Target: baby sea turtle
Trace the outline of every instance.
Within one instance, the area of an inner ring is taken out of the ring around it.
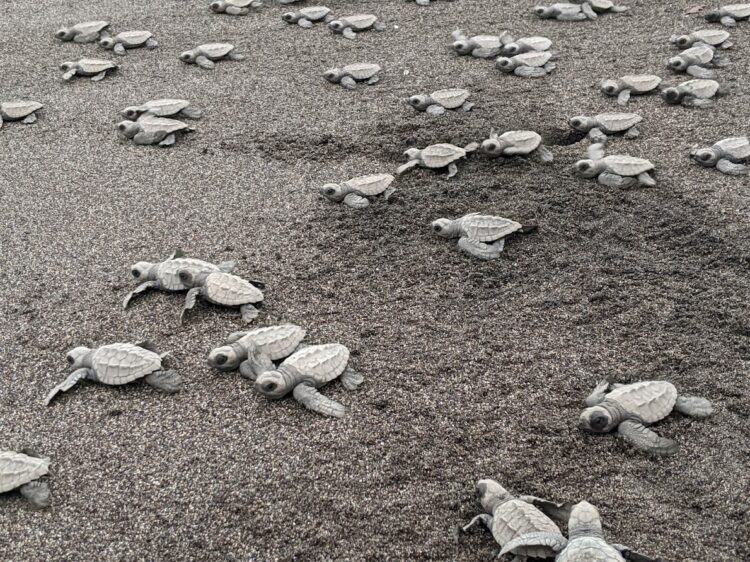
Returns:
[[[345,389],[354,391],[363,381],[363,377],[347,366],[350,353],[347,347],[341,344],[308,345],[291,355],[276,368],[258,374],[254,384],[256,390],[270,399],[280,399],[292,392],[294,398],[309,409],[324,415],[340,418],[345,414],[345,406],[320,394],[317,389],[339,377]]]
[[[504,248],[505,238],[514,232],[527,233],[533,232],[537,226],[533,224],[524,225],[506,218],[476,213],[472,213],[455,220],[440,218],[432,223],[432,229],[438,235],[445,238],[459,238],[458,245],[460,249],[480,259],[495,259],[499,257]]]
[[[696,146],[691,150],[690,155],[693,159],[701,165],[707,167],[715,167],[720,171],[729,175],[748,175],[748,165],[750,165],[750,140],[745,136],[743,137],[730,137],[717,142],[711,146],[700,148]]]
[[[157,117],[165,117],[176,116],[197,119],[202,116],[202,110],[191,107],[189,101],[178,99],[160,99],[149,101],[141,105],[127,107],[120,112],[127,119],[132,121],[136,120],[146,113]]]
[[[555,19],[561,21],[583,21],[588,19],[580,4],[564,3],[556,3],[550,6],[544,6],[538,5],[533,8],[534,13],[541,19]]]
[[[531,51],[508,57],[499,57],[496,61],[497,68],[506,73],[513,73],[518,76],[525,77],[541,77],[550,73],[556,68],[556,64],[550,60],[554,57],[550,51]]]
[[[202,68],[207,69],[213,69],[216,61],[227,59],[235,61],[239,61],[244,60],[245,56],[234,52],[235,47],[231,44],[227,43],[212,43],[201,45],[191,50],[185,51],[179,55],[180,60],[188,64],[196,64]]]
[[[105,77],[108,71],[114,71],[118,68],[117,64],[107,60],[83,58],[76,62],[65,62],[61,64],[60,69],[64,71],[63,80],[68,81],[75,76],[91,77],[91,81],[100,81]]]
[[[45,107],[39,102],[18,100],[20,101],[0,102],[0,127],[2,127],[4,121],[21,121],[22,123],[29,124],[35,123],[37,119],[35,112]]]
[[[664,89],[662,94],[666,102],[670,104],[681,104],[688,107],[694,107],[705,108],[713,106],[715,103],[714,97],[720,96],[726,94],[726,87],[713,80],[707,79],[696,79],[681,83],[676,86]]]
[[[50,492],[47,482],[38,480],[48,473],[50,459],[45,457],[38,457],[24,452],[0,451],[0,494],[13,490],[18,489],[22,496],[28,500],[36,507],[42,508],[50,506]]]
[[[630,139],[638,137],[640,133],[636,127],[642,120],[642,117],[633,113],[605,113],[592,116],[576,116],[569,119],[569,125],[574,129],[583,133],[587,133],[592,142],[606,144],[608,135],[612,135],[623,133],[625,138]]]
[[[176,135],[180,133],[187,133],[195,130],[182,121],[154,116],[150,114],[146,114],[136,121],[125,120],[117,124],[118,133],[123,137],[127,139],[132,139],[136,145],[156,145],[164,147],[175,145],[176,140]]]
[[[544,163],[551,163],[554,159],[553,155],[549,149],[543,145],[541,136],[537,133],[533,131],[522,130],[518,131],[508,131],[499,136],[493,127],[488,139],[484,140],[481,144],[479,149],[481,153],[494,158],[499,158],[517,156],[525,156],[529,155]]]
[[[460,30],[455,30],[451,35],[453,39],[452,49],[460,56],[470,55],[477,58],[490,58],[495,57],[501,54],[504,46],[513,40],[508,32],[504,31],[497,35],[478,35],[470,37]]]
[[[330,69],[324,73],[325,79],[334,84],[339,84],[348,89],[355,89],[357,82],[363,82],[370,85],[377,83],[381,79],[378,75],[381,69],[380,65],[368,63],[354,63],[356,64],[347,65],[341,68],[336,68]]]
[[[614,4],[611,0],[573,0],[574,3],[580,4],[583,12],[586,17],[593,20],[597,18],[598,14],[609,13],[621,13],[627,11],[627,7]]]
[[[600,86],[603,93],[612,96],[617,96],[619,105],[626,105],[630,99],[631,95],[640,95],[655,91],[663,79],[654,75],[627,75],[617,79],[611,79],[603,80]]]
[[[105,21],[92,21],[77,24],[70,27],[63,27],[56,32],[56,37],[62,41],[72,41],[78,43],[92,43],[98,40],[104,31],[110,24]]]
[[[114,36],[103,37],[99,42],[100,46],[108,50],[113,50],[116,55],[126,55],[126,50],[144,47],[148,49],[154,49],[158,46],[158,42],[154,39],[152,33],[148,31],[129,31],[122,32]]]
[[[127,294],[123,301],[123,308],[127,308],[131,299],[136,295],[152,289],[166,291],[184,291],[190,288],[182,282],[178,272],[187,270],[194,274],[206,272],[219,272],[232,273],[236,264],[232,261],[223,262],[217,265],[193,258],[187,258],[181,250],[177,250],[163,262],[138,262],[131,267],[131,276],[140,283],[134,290]]]
[[[670,42],[674,44],[678,47],[684,49],[691,47],[697,43],[703,43],[715,47],[726,49],[730,48],[733,44],[729,41],[730,35],[726,30],[718,29],[700,29],[684,35],[674,35],[670,37]]]
[[[350,16],[344,17],[333,20],[328,23],[329,28],[335,33],[341,34],[348,39],[356,39],[356,33],[370,29],[377,31],[384,31],[387,27],[381,22],[379,22],[377,16],[370,14],[358,14]]]
[[[588,152],[589,159],[579,160],[575,165],[575,170],[578,175],[585,178],[592,178],[596,177],[599,183],[606,186],[624,188],[639,185],[654,187],[657,183],[649,173],[655,166],[648,160],[621,154],[604,156],[604,145],[599,143],[589,145]]]
[[[567,541],[556,524],[546,515],[525,499],[515,497],[494,480],[484,479],[477,482],[477,495],[485,513],[475,516],[462,530],[467,532],[480,521],[491,531],[494,538],[502,548],[498,558],[508,554],[515,554],[514,560],[524,560],[528,558],[541,559],[552,558],[567,546]]]
[[[259,374],[274,367],[268,361],[276,361],[286,358],[296,350],[306,335],[306,329],[292,324],[286,324],[260,328],[244,332],[234,332],[227,339],[224,346],[213,349],[209,355],[208,360],[209,365],[221,371],[239,370],[243,377],[254,380]]]
[[[259,0],[216,0],[209,5],[209,9],[215,13],[225,13],[231,15],[246,15],[250,12],[250,8],[259,8],[264,4]]]
[[[50,391],[45,398],[45,404],[49,405],[53,398],[60,392],[64,392],[70,389],[80,381],[86,379],[109,385],[123,385],[142,378],[150,385],[164,392],[175,393],[181,389],[181,378],[176,372],[162,369],[162,361],[168,354],[164,353],[160,355],[148,348],[145,342],[140,344],[116,343],[102,346],[98,348],[78,347],[68,352],[66,358],[73,370],[66,380]]]
[[[244,322],[249,323],[258,317],[259,312],[254,305],[263,301],[263,294],[261,290],[248,281],[232,274],[221,272],[205,272],[196,273],[188,269],[181,269],[178,274],[181,282],[189,289],[185,299],[184,307],[180,317],[181,324],[186,311],[193,308],[199,296],[208,302],[219,305],[239,308]]]
[[[712,10],[705,15],[706,20],[713,23],[718,22],[728,27],[732,27],[736,26],[737,21],[750,19],[750,3],[742,3],[723,6],[717,10]]]
[[[288,12],[282,15],[282,19],[289,24],[296,24],[304,28],[311,28],[315,22],[329,22],[334,18],[330,15],[331,10],[324,6],[312,6],[303,8],[295,12]]]
[[[608,393],[609,385],[608,381],[602,381],[585,401],[587,408],[581,413],[579,426],[583,430],[596,433],[608,433],[616,429],[619,435],[636,448],[650,453],[662,455],[674,454],[678,448],[677,443],[669,439],[663,438],[646,427],[666,417],[674,410],[691,417],[704,418],[712,414],[712,404],[704,398],[688,396],[678,396],[676,388],[671,383],[664,381],[646,381],[623,385],[613,385],[613,390]]]
[[[395,178],[389,174],[374,174],[365,176],[358,176],[340,184],[332,183],[327,183],[320,188],[321,195],[334,202],[342,202],[350,207],[358,209],[366,208],[369,204],[368,198],[382,193],[386,201],[396,191],[391,185]]]
[[[604,538],[601,520],[598,510],[588,502],[582,501],[572,507],[568,525],[568,543],[564,550],[556,557],[555,562],[580,562],[584,561],[599,562],[625,562],[628,555],[627,560],[641,560],[645,558],[640,555],[636,558],[630,557],[633,551],[622,545],[610,544]]]
[[[463,148],[447,143],[443,143],[430,145],[421,150],[416,148],[409,148],[403,154],[408,158],[408,162],[404,164],[397,169],[397,174],[401,174],[411,168],[418,166],[435,169],[448,168],[448,178],[455,176],[458,170],[455,162],[460,159],[466,157],[467,154],[474,151],[479,147],[478,143],[472,142],[467,145]]]
[[[683,51],[679,54],[669,59],[667,63],[668,68],[676,72],[684,72],[698,78],[702,78],[709,79],[715,77],[715,72],[705,67],[708,66],[724,66],[726,63],[722,57],[717,56],[714,48],[706,44],[698,44]]]
[[[447,109],[456,109],[460,108],[467,112],[473,108],[474,104],[467,101],[470,95],[469,91],[464,89],[454,88],[452,89],[444,89],[436,91],[428,95],[414,95],[406,99],[409,104],[418,111],[424,111],[432,115],[441,115],[445,113]]]
[[[533,36],[529,37],[523,37],[511,42],[505,44],[502,50],[502,54],[506,56],[513,56],[528,52],[539,51],[546,51],[550,49],[552,44],[551,40],[545,37],[539,36]]]

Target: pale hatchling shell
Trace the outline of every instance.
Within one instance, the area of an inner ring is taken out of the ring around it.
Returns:
[[[190,129],[190,127],[185,123],[178,120],[159,117],[151,115],[144,115],[138,121],[142,131],[150,132],[157,131],[164,131],[167,133],[171,133],[183,130]]]
[[[247,281],[237,276],[228,273],[216,272],[208,275],[204,287],[206,297],[209,301],[227,306],[239,306],[244,304],[261,302],[263,299],[263,293],[256,287]]]
[[[358,14],[338,19],[343,23],[356,31],[366,30],[375,24],[378,18],[374,15],[370,14]]]
[[[441,143],[440,144],[430,145],[424,148],[421,152],[422,161],[427,168],[442,168],[447,166],[452,162],[467,155],[464,149],[451,144]]]
[[[8,102],[0,103],[0,114],[4,119],[11,120],[18,120],[24,118],[43,107],[43,105],[37,102],[31,101],[12,101]]]
[[[72,29],[76,30],[79,35],[87,35],[100,32],[104,29],[109,26],[109,23],[105,21],[94,21],[90,22],[83,22],[72,26]]]
[[[639,115],[631,113],[604,113],[595,116],[594,119],[608,132],[621,132],[629,129],[642,121],[642,117]]]
[[[38,479],[47,474],[50,461],[48,458],[38,458],[11,451],[0,451],[0,494],[12,490]]]
[[[83,72],[89,74],[98,74],[103,71],[111,69],[117,68],[117,65],[111,61],[99,59],[90,59],[86,58],[84,59],[80,59],[77,63],[78,68]]]
[[[662,80],[660,77],[653,75],[627,75],[620,78],[621,82],[631,89],[640,92],[648,92],[658,87]]]
[[[129,47],[133,47],[142,45],[154,35],[148,31],[126,31],[118,34],[114,37],[115,41],[121,43],[125,46]]]
[[[555,562],[626,562],[621,553],[603,539],[594,537],[582,537],[571,540],[566,548],[556,557]]]
[[[394,176],[387,174],[374,174],[372,175],[361,176],[350,179],[344,184],[356,190],[364,195],[370,196],[379,194],[385,191],[394,180]]]
[[[322,19],[326,17],[331,11],[330,9],[324,6],[313,6],[300,9],[298,13],[308,19],[312,21],[317,21]]]
[[[525,46],[529,49],[535,51],[545,51],[549,49],[552,45],[552,41],[546,37],[540,36],[533,36],[531,37],[525,37],[518,40],[514,43]]]
[[[309,346],[304,348],[290,356],[282,363],[280,367],[289,367],[314,381],[316,385],[322,385],[336,378],[343,373],[347,365],[350,353],[347,347],[341,344],[324,344]]]
[[[176,291],[187,290],[187,288],[180,279],[179,274],[179,270],[187,270],[193,277],[204,272],[218,272],[219,268],[215,264],[192,258],[176,258],[159,263],[156,272],[156,277],[164,289],[170,291]]]
[[[142,112],[149,112],[156,116],[161,117],[169,116],[177,114],[183,109],[189,106],[189,102],[186,100],[174,99],[160,99],[147,102],[138,107],[138,110]]]
[[[628,412],[636,415],[647,424],[652,424],[664,418],[673,410],[677,397],[677,390],[671,383],[664,381],[643,381],[619,387],[606,394],[605,399],[616,401]]]
[[[523,53],[509,58],[515,62],[520,66],[520,65],[532,67],[540,67],[545,65],[553,55],[548,51],[530,51],[532,52]]]
[[[246,348],[253,346],[274,361],[281,359],[288,356],[294,351],[304,338],[306,334],[305,329],[295,325],[289,324],[259,328],[251,331],[237,341],[241,345]]]
[[[714,146],[720,149],[729,156],[735,159],[741,159],[750,158],[750,139],[747,137],[731,137],[719,141],[712,146]]]
[[[234,48],[233,44],[223,43],[211,43],[198,46],[195,50],[210,59],[216,59],[224,57],[231,52]]]
[[[744,3],[740,4],[735,4],[724,6],[721,9],[722,12],[736,19],[739,18],[741,19],[750,17],[750,3]]]
[[[474,42],[475,48],[479,48],[485,50],[498,50],[502,48],[504,44],[500,36],[490,35],[478,35],[470,37],[470,41]]]
[[[504,545],[523,534],[538,532],[560,535],[560,531],[554,522],[532,505],[519,499],[512,499],[500,505],[494,511],[493,516],[492,535],[500,545]],[[530,546],[513,550],[515,554],[525,556],[541,558],[550,558],[555,556],[555,552],[551,548],[543,546]]]
[[[436,103],[447,109],[455,109],[463,105],[463,104],[468,98],[470,94],[466,89],[444,89],[433,92],[430,96],[434,101]]]
[[[227,5],[236,7],[243,8],[250,6],[252,3],[256,1],[257,0],[225,0]]]
[[[611,155],[602,159],[608,171],[621,176],[636,176],[644,172],[654,169],[654,165],[650,161],[640,158],[634,157],[627,155]]]
[[[529,154],[540,146],[542,139],[540,135],[533,131],[508,131],[499,136],[497,139],[511,143],[513,147],[520,150],[522,154]]]
[[[709,45],[717,46],[725,42],[730,37],[730,33],[725,30],[719,29],[704,29],[702,30],[698,30],[688,35],[695,41],[703,42]]]
[[[346,65],[342,69],[345,73],[351,76],[355,80],[360,81],[370,79],[382,69],[378,64],[364,63],[354,63],[356,64]]]
[[[682,91],[701,99],[707,99],[713,97],[718,91],[720,86],[719,83],[713,80],[696,79],[681,83],[677,86],[678,90]]]
[[[129,343],[116,343],[103,346],[93,351],[91,366],[100,382],[110,385],[122,385],[143,377],[153,372],[161,369],[161,359],[159,355],[151,351]]]
[[[471,214],[460,219],[462,233],[470,239],[482,242],[488,242],[498,240],[507,236],[521,229],[523,225],[512,220],[501,217],[487,215]]]
[[[703,64],[711,62],[714,56],[714,49],[707,45],[698,45],[682,51],[678,56],[683,57],[690,57],[695,59],[699,62]]]

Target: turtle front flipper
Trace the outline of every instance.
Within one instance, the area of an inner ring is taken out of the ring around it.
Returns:
[[[619,105],[623,106],[627,105],[630,99],[631,95],[631,91],[628,89],[623,89],[618,95],[617,100]]]
[[[633,187],[639,183],[638,180],[632,177],[626,177],[607,172],[604,172],[598,176],[597,181],[602,185],[614,188],[627,189]]]
[[[313,27],[313,23],[309,20],[305,18],[300,18],[297,23],[300,27],[307,29],[309,29]]]
[[[602,379],[597,385],[590,395],[585,399],[585,405],[588,407],[592,407],[597,405],[601,403],[605,398],[605,396],[608,391],[610,385],[608,381]]]
[[[637,138],[640,134],[640,132],[636,127],[632,127],[624,134],[624,138],[629,140]]]
[[[245,59],[245,55],[233,52],[230,52],[226,57],[230,59],[228,60],[237,61],[241,61]]]
[[[608,138],[604,132],[600,128],[594,127],[589,131],[588,135],[592,143],[607,144]]]
[[[352,208],[359,209],[363,209],[369,206],[370,203],[368,199],[359,195],[355,193],[349,193],[344,197],[343,202],[346,205]]]
[[[431,115],[437,116],[445,114],[446,110],[443,106],[436,104],[434,104],[427,107],[426,112],[427,113]]]
[[[678,395],[674,408],[675,410],[684,415],[696,418],[706,418],[713,414],[713,408],[710,401],[702,397],[686,396]]]
[[[38,481],[33,481],[24,485],[19,488],[20,493],[36,507],[41,508],[49,507],[50,503],[50,492],[48,484],[46,482]]]
[[[458,242],[458,246],[464,251],[478,258],[487,260],[498,258],[504,249],[504,239],[501,239],[492,244],[488,244],[466,237],[461,237]]]
[[[293,394],[294,398],[307,408],[320,414],[338,418],[343,417],[346,411],[343,405],[320,394],[316,388],[307,383],[301,383],[294,387]]]
[[[545,546],[550,548],[556,552],[562,551],[567,544],[567,539],[560,534],[556,534],[544,532],[532,532],[520,536],[510,541],[504,545],[499,555],[501,557],[518,549],[525,547]]]
[[[148,281],[143,283],[138,286],[132,291],[126,295],[122,303],[123,309],[127,308],[129,303],[133,297],[137,294],[144,292],[150,289],[159,289],[161,284],[157,281]]]
[[[342,77],[339,83],[343,87],[351,90],[356,88],[356,82],[352,77],[348,76],[343,76],[345,77]]]
[[[184,316],[187,310],[192,309],[195,305],[198,297],[201,293],[201,287],[193,287],[187,292],[183,309],[180,316],[180,324],[182,324]]]
[[[488,514],[479,514],[473,518],[469,523],[461,528],[462,532],[466,533],[480,522],[484,524],[487,529],[492,529],[493,523],[493,517]]]
[[[60,384],[51,390],[47,395],[45,399],[45,404],[49,405],[53,398],[60,392],[64,392],[70,389],[82,380],[92,377],[93,379],[93,371],[87,368],[82,368],[74,371]]]
[[[251,304],[244,304],[240,308],[242,319],[245,323],[250,323],[257,319],[259,315],[259,311],[256,307]]]
[[[154,38],[150,38],[146,41],[145,46],[147,49],[152,50],[158,47],[158,43]]]
[[[68,71],[63,74],[62,79],[65,81],[69,81],[77,74],[77,70],[75,68]]]
[[[249,14],[249,9],[245,8],[241,8],[236,6],[227,6],[225,10],[227,14],[236,16]]]
[[[678,446],[675,441],[662,437],[639,422],[634,420],[624,420],[617,428],[618,434],[637,449],[656,455],[671,455],[677,452]]]
[[[201,55],[195,58],[195,63],[202,68],[210,70],[215,67],[215,63],[206,57]]]
[[[396,170],[397,175],[401,175],[402,174],[406,171],[410,169],[419,165],[419,160],[415,159],[413,159],[402,165],[398,167],[397,172]]]
[[[115,54],[121,56],[125,56],[127,53],[126,49],[122,43],[118,43],[114,46],[113,50]]]
[[[240,370],[243,377],[254,380],[263,373],[274,370],[276,368],[270,357],[256,348],[255,348],[250,351],[246,360],[241,363]]]
[[[748,175],[748,166],[744,164],[734,163],[727,159],[719,159],[715,167],[720,171],[725,174],[738,176],[743,175]]]
[[[345,28],[342,33],[343,37],[347,39],[352,40],[356,39],[356,33],[350,28]]]
[[[159,140],[156,132],[150,131],[152,132],[143,131],[139,131],[133,138],[133,142],[137,145],[141,145],[143,146],[155,144]]]
[[[543,145],[540,145],[534,152],[534,156],[542,163],[547,164],[554,162],[554,156],[550,149]]]
[[[232,333],[227,337],[225,341],[225,345],[230,345],[234,343],[245,336],[250,332],[246,331],[238,331]]]
[[[541,67],[519,66],[514,69],[514,74],[521,77],[530,78],[537,78],[546,76],[548,72],[545,68]]]
[[[340,379],[342,384],[346,390],[355,390],[364,380],[363,376],[357,372],[353,369],[348,367],[340,376]]]
[[[162,147],[166,147],[174,145],[176,141],[176,137],[174,133],[165,136],[158,144],[158,145]],[[160,131],[160,133],[164,133],[162,132]]]
[[[653,177],[652,178],[648,172],[643,172],[637,176],[638,181],[640,185],[643,185],[649,187],[656,187],[656,182]]]
[[[591,6],[588,2],[584,2],[581,6],[581,9],[583,13],[588,19],[593,20],[598,18],[598,16]]]
[[[458,169],[456,164],[451,162],[448,166],[448,171],[447,178],[451,178],[455,176],[458,172]]]
[[[570,503],[560,503],[554,502],[533,496],[523,495],[525,496],[519,496],[519,499],[534,506],[552,519],[557,521],[568,522],[574,505]]]
[[[182,388],[182,380],[180,376],[176,371],[170,370],[159,370],[151,373],[144,378],[145,382],[155,388],[163,392],[171,394],[179,392]]]
[[[712,99],[703,99],[697,98],[693,96],[685,96],[682,100],[682,105],[693,108],[709,108],[715,106],[715,101]]]
[[[237,262],[229,260],[231,261],[225,261],[218,264],[217,266],[220,271],[226,273],[232,273],[236,267],[236,263]]]

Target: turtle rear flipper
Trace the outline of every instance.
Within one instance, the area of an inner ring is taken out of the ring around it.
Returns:
[[[540,145],[534,152],[534,154],[540,162],[546,164],[551,163],[555,160],[553,154],[545,145]]]
[[[504,249],[504,239],[500,239],[492,244],[488,244],[466,237],[461,237],[458,242],[458,246],[464,251],[478,258],[487,260],[498,258]]]
[[[364,380],[361,374],[350,368],[348,368],[339,376],[342,384],[346,390],[355,390]]]
[[[157,144],[162,147],[166,147],[174,145],[176,141],[176,137],[173,132],[172,134],[165,135],[165,137]],[[164,131],[160,131],[161,134]]]
[[[346,411],[343,405],[320,394],[316,388],[306,383],[300,383],[293,389],[293,397],[307,408],[323,415],[339,418],[343,417]]]
[[[499,557],[501,557],[516,550],[525,547],[545,546],[557,552],[563,550],[567,544],[567,539],[560,534],[558,535],[552,533],[542,532],[531,532],[523,535],[512,540],[505,544],[500,552]]]
[[[155,281],[148,281],[141,284],[125,296],[123,303],[123,309],[127,308],[130,301],[135,295],[146,291],[150,289],[160,289],[160,282],[153,280]]]
[[[39,508],[47,508],[50,504],[50,491],[47,483],[40,481],[33,481],[24,485],[19,488],[20,493],[35,506]]]
[[[725,174],[738,176],[741,175],[748,175],[748,166],[743,164],[734,163],[727,159],[721,159],[717,162],[716,167],[717,169]]]
[[[82,368],[74,371],[60,384],[51,390],[47,395],[45,399],[45,404],[49,405],[53,398],[60,392],[64,392],[70,389],[82,380],[86,379],[93,375],[93,371],[86,368]]]
[[[643,185],[649,187],[656,187],[656,182],[653,177],[652,178],[648,172],[643,172],[637,176],[638,181],[640,185]]]
[[[245,55],[233,52],[230,52],[227,56],[230,60],[235,61],[241,61],[245,59]]]
[[[176,371],[170,370],[160,370],[147,375],[144,379],[146,383],[163,392],[172,394],[180,391],[182,387],[182,380],[180,376]]]
[[[153,38],[149,38],[145,43],[145,47],[150,50],[154,49],[158,46],[158,42]]]
[[[359,195],[355,193],[349,193],[344,197],[343,202],[346,205],[352,208],[358,209],[362,209],[368,207],[370,203],[368,199]]]
[[[662,437],[639,422],[634,420],[626,420],[618,425],[617,433],[637,449],[657,455],[671,455],[677,452],[678,446],[675,441]]]
[[[624,134],[624,138],[629,140],[637,138],[640,134],[640,132],[636,127],[632,127]]]
[[[97,82],[103,80],[106,76],[106,71],[103,71],[91,77],[91,81]]]
[[[713,412],[713,407],[710,401],[702,397],[684,396],[679,395],[676,400],[674,409],[684,415],[696,418],[702,418],[709,417]]]
[[[445,114],[446,110],[443,106],[436,104],[434,104],[427,107],[426,112],[427,113],[431,115],[437,116]]]

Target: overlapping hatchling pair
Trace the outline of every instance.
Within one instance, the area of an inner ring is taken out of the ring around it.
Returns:
[[[628,10],[626,6],[617,5],[610,0],[571,0],[572,3],[579,4],[585,16],[589,19],[596,19],[599,14],[612,13],[622,13]]]
[[[224,13],[230,15],[246,15],[250,12],[250,8],[258,8],[264,5],[260,0],[216,0],[209,5],[209,9],[215,13]]]
[[[541,19],[555,19],[559,21],[583,21],[589,19],[583,11],[581,4],[565,3],[556,3],[549,6],[538,5],[533,8],[534,13]]]
[[[210,43],[198,46],[179,55],[180,60],[188,64],[195,64],[205,69],[214,69],[216,61],[227,60],[240,61],[245,59],[244,55],[236,53],[234,45],[227,43]]]
[[[119,66],[111,61],[100,59],[94,59],[84,58],[75,62],[71,61],[62,63],[59,68],[64,72],[62,79],[69,82],[74,76],[86,77],[90,77],[92,81],[100,81],[105,78],[108,72],[117,70]]]
[[[667,63],[667,67],[676,72],[684,72],[692,76],[699,78],[710,79],[715,77],[715,73],[712,68],[725,66],[727,62],[724,58],[718,55],[713,47],[706,44],[700,43],[689,48],[670,58]]]
[[[655,92],[662,81],[660,77],[653,75],[627,75],[617,79],[606,79],[601,82],[600,87],[603,93],[610,96],[617,96],[617,100],[619,104],[625,106],[629,102],[631,95],[643,95],[648,93]]]
[[[163,147],[171,146],[175,144],[177,135],[192,132],[195,130],[182,121],[173,119],[158,117],[151,114],[146,114],[136,121],[126,120],[117,124],[118,134],[126,139],[130,139],[137,145],[157,145]]]
[[[705,15],[705,19],[710,22],[714,23],[718,22],[728,27],[735,27],[738,21],[746,21],[750,19],[750,3],[739,3],[737,4],[726,5],[716,10],[711,10]]]
[[[458,55],[463,56],[470,55],[477,58],[494,58],[501,54],[505,45],[513,40],[513,39],[507,31],[503,31],[496,35],[485,34],[473,36],[469,36],[461,30],[455,30],[451,35],[453,41],[452,48]]]
[[[240,374],[244,377],[254,381],[260,373],[274,369],[273,362],[286,358],[299,348],[306,334],[306,329],[292,324],[285,324],[254,329],[250,331],[234,332],[226,340],[224,345],[211,351],[208,358],[208,364],[218,370],[225,371],[239,370]]]
[[[550,73],[556,68],[556,64],[552,62],[554,55],[549,51],[530,51],[509,57],[498,57],[495,63],[497,68],[505,73],[512,73],[518,76],[531,78],[542,77]]]
[[[264,296],[261,290],[255,285],[248,281],[230,273],[218,272],[205,272],[196,273],[188,269],[181,269],[178,273],[181,282],[189,289],[186,295],[183,310],[180,317],[180,322],[183,322],[186,311],[194,307],[199,297],[210,303],[230,307],[239,307],[243,321],[248,324],[258,317],[259,312],[255,305],[263,301]]]
[[[657,422],[668,416],[674,410],[691,417],[702,418],[710,416],[713,411],[711,403],[704,398],[678,395],[677,391],[673,384],[665,381],[646,381],[622,385],[612,385],[613,390],[609,393],[610,384],[606,381],[601,381],[585,401],[587,407],[580,416],[579,427],[583,430],[595,433],[608,433],[616,429],[619,435],[637,449],[657,455],[669,455],[677,452],[678,446],[675,441],[661,437],[646,426]]]
[[[320,394],[318,389],[338,377],[346,390],[355,390],[363,381],[363,377],[348,366],[350,353],[347,347],[341,344],[329,344],[305,346],[287,358],[278,367],[258,372],[254,385],[256,390],[270,399],[281,399],[291,392],[294,398],[307,408],[323,415],[340,418],[345,414],[346,408],[341,404]]]
[[[102,36],[102,32],[106,30],[109,26],[109,22],[103,21],[92,21],[79,23],[69,27],[63,27],[56,32],[56,37],[62,41],[72,41],[76,43],[92,43],[96,41]]]
[[[458,248],[478,258],[487,260],[498,258],[503,251],[506,237],[516,232],[524,234],[532,232],[537,228],[537,224],[529,223],[524,225],[515,221],[501,217],[476,213],[472,213],[457,219],[440,218],[432,223],[432,230],[439,236],[450,239],[458,238]]]
[[[431,115],[442,115],[448,110],[462,109],[464,111],[470,111],[475,105],[471,102],[467,101],[470,95],[468,90],[457,88],[442,89],[427,95],[418,94],[405,99],[405,101],[415,109],[419,111],[423,111]]]
[[[726,30],[718,29],[702,29],[681,35],[671,35],[670,42],[682,49],[686,49],[691,47],[696,44],[701,43],[709,45],[717,48],[728,49],[734,46],[730,40],[730,34]]]
[[[467,154],[476,150],[480,145],[473,141],[462,148],[449,143],[441,143],[427,146],[423,149],[411,148],[407,149],[404,153],[408,161],[397,169],[397,174],[399,175],[412,168],[417,166],[434,169],[442,169],[447,168],[448,172],[447,178],[450,178],[456,175],[458,170],[456,161],[467,156]]]
[[[339,184],[333,183],[324,184],[320,189],[321,195],[334,202],[342,202],[349,207],[357,209],[362,209],[368,207],[370,203],[368,198],[381,194],[386,201],[396,190],[391,185],[395,178],[389,174],[371,174],[373,175],[359,176],[351,179]]]
[[[377,31],[383,31],[387,28],[382,22],[378,21],[377,15],[369,14],[355,14],[355,15],[343,17],[332,20],[328,23],[329,28],[335,33],[343,35],[346,39],[355,39],[358,32],[360,32],[371,29]]]
[[[623,134],[626,139],[633,139],[639,136],[640,133],[636,126],[642,121],[642,117],[633,113],[605,113],[592,116],[586,116],[582,115],[573,117],[569,119],[569,125],[574,129],[583,133],[587,133],[592,142],[606,144],[609,135]]]
[[[484,140],[480,145],[479,150],[482,154],[498,159],[503,159],[515,156],[529,156],[543,163],[551,163],[555,159],[552,153],[542,142],[542,137],[534,131],[523,130],[515,131],[507,131],[499,135],[494,128],[491,130],[489,138]]]
[[[381,70],[380,65],[369,63],[356,63],[337,68],[328,69],[324,74],[325,79],[334,84],[339,84],[343,87],[349,89],[355,89],[358,82],[370,85],[376,84],[380,79],[378,74]]]
[[[708,147],[702,147],[694,146],[689,155],[701,165],[705,167],[714,167],[725,174],[732,175],[748,175],[750,168],[750,139],[746,136],[740,137],[732,137],[721,140]]]
[[[5,121],[20,121],[25,124],[31,124],[37,121],[36,112],[44,107],[41,103],[25,100],[16,100],[18,101],[0,102],[0,129]]]
[[[50,492],[47,482],[39,479],[48,474],[50,459],[45,457],[39,457],[27,451],[20,452],[10,451],[0,451],[0,494],[18,489],[22,496],[32,503],[36,507],[42,508],[50,506]]]
[[[287,12],[282,15],[282,19],[289,24],[296,24],[304,28],[312,28],[314,23],[319,22],[329,23],[333,18],[330,9],[324,6],[311,6],[302,8],[295,12]]]
[[[158,46],[158,42],[153,38],[153,34],[148,31],[126,31],[113,36],[108,36],[104,37],[99,41],[99,45],[105,49],[112,50],[116,54],[122,56],[127,55],[127,50],[139,48],[154,49]]]
[[[610,187],[627,188],[639,185],[654,187],[656,182],[649,172],[654,171],[654,165],[649,160],[620,154],[605,156],[605,145],[600,143],[590,144],[587,152],[589,158],[578,161],[575,165],[574,170],[579,176],[589,179],[596,178],[600,184]]]
[[[665,88],[662,92],[663,97],[666,102],[670,104],[680,104],[687,107],[700,108],[707,108],[715,106],[715,98],[727,94],[727,87],[714,80],[708,79],[694,79],[679,84],[673,87]]]
[[[48,393],[44,403],[48,405],[58,393],[67,391],[83,380],[89,380],[109,385],[123,385],[142,378],[150,385],[166,393],[175,393],[181,389],[181,378],[175,371],[163,369],[162,362],[168,353],[158,354],[150,348],[146,341],[137,344],[125,343],[117,343],[106,345],[93,349],[86,347],[77,347],[68,352],[66,358],[73,370],[67,378]]]
[[[190,101],[179,99],[160,99],[156,100],[152,100],[140,105],[126,107],[120,112],[126,119],[134,121],[147,114],[159,117],[169,117],[174,116],[195,119],[199,119],[202,115],[202,110],[190,106]]]

